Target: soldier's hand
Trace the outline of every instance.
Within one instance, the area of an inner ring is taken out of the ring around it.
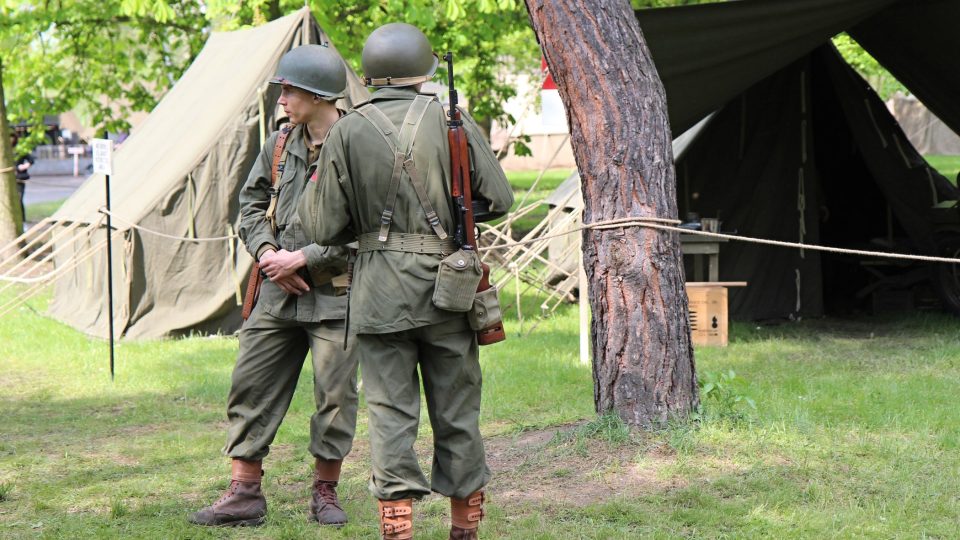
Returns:
[[[293,275],[271,280],[281,288],[286,293],[299,296],[309,291],[310,289],[307,283],[297,274],[293,274]]]
[[[300,250],[293,252],[282,249],[278,251],[263,255],[260,260],[260,269],[273,281],[277,281],[283,278],[287,278],[295,275],[298,270],[306,265],[306,257]]]

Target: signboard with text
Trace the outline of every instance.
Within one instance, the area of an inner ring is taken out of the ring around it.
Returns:
[[[93,172],[98,173],[102,173],[108,175],[112,175],[112,155],[113,141],[106,139],[92,139],[91,141],[93,161],[92,159]]]

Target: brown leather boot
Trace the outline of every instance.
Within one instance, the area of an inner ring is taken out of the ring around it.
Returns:
[[[200,510],[188,519],[191,523],[207,526],[256,526],[265,523],[266,507],[266,501],[261,491],[261,482],[263,473],[261,461],[247,461],[239,459],[232,459],[232,479],[229,489],[213,504]]]
[[[449,536],[449,540],[474,540],[478,539],[478,530],[479,524],[484,515],[483,505],[484,499],[484,495],[483,491],[477,491],[464,498],[450,498],[451,504],[451,520],[452,524]]]
[[[408,540],[413,538],[412,505],[413,501],[412,497],[407,499],[395,500],[391,501],[379,500],[378,504],[380,517],[382,540]]]
[[[341,470],[342,460],[323,460],[317,457],[315,467],[312,497],[309,506],[308,520],[324,525],[342,526],[348,521],[347,517],[339,502],[336,491]]]

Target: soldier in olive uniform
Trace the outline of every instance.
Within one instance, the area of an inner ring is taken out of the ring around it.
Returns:
[[[345,94],[346,70],[341,58],[329,47],[305,44],[282,56],[273,83],[283,86],[278,101],[294,126],[277,145],[281,132],[273,133],[266,142],[240,194],[241,218],[239,234],[265,276],[256,305],[241,329],[239,353],[228,398],[229,431],[224,452],[232,458],[232,480],[228,492],[215,503],[193,515],[190,522],[203,525],[259,525],[265,520],[266,502],[261,490],[262,462],[289,406],[308,350],[312,357],[317,410],[311,419],[310,451],[316,458],[309,518],[322,524],[343,525],[347,520],[335,492],[343,459],[351,449],[357,416],[356,355],[342,348],[346,297],[330,280],[345,271],[347,248],[319,245],[308,241],[296,213],[298,199],[331,128],[342,114],[334,102]],[[274,152],[282,148],[277,164]]]
[[[419,94],[421,84],[433,77],[439,61],[421,30],[403,23],[392,23],[374,30],[364,45],[362,60],[366,84],[376,89],[368,103],[356,107],[332,129],[318,161],[320,175],[308,184],[300,201],[300,216],[309,240],[324,244],[341,244],[359,239],[359,252],[352,282],[349,323],[361,364],[369,413],[372,462],[371,492],[378,498],[383,538],[400,539],[412,537],[412,501],[434,491],[451,498],[452,518],[451,538],[475,538],[482,511],[482,489],[490,479],[479,428],[481,377],[476,336],[464,313],[439,310],[431,301],[440,260],[459,248],[448,235],[455,227],[450,194],[450,161],[445,111],[436,96]],[[513,193],[498,162],[474,121],[464,114],[475,197],[488,200],[492,213],[506,214],[513,202]],[[434,457],[430,484],[419,467],[414,450],[420,412],[419,368],[434,436]]]

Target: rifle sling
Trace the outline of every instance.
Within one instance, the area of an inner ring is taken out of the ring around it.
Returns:
[[[283,171],[287,155],[286,142],[289,134],[294,127],[288,124],[283,127],[278,134],[273,153],[271,172],[271,179],[270,202],[265,217],[275,234],[275,217],[278,195],[274,187]],[[263,278],[258,261],[254,260],[247,286],[242,311],[242,319],[245,320],[249,318],[258,299]]]

